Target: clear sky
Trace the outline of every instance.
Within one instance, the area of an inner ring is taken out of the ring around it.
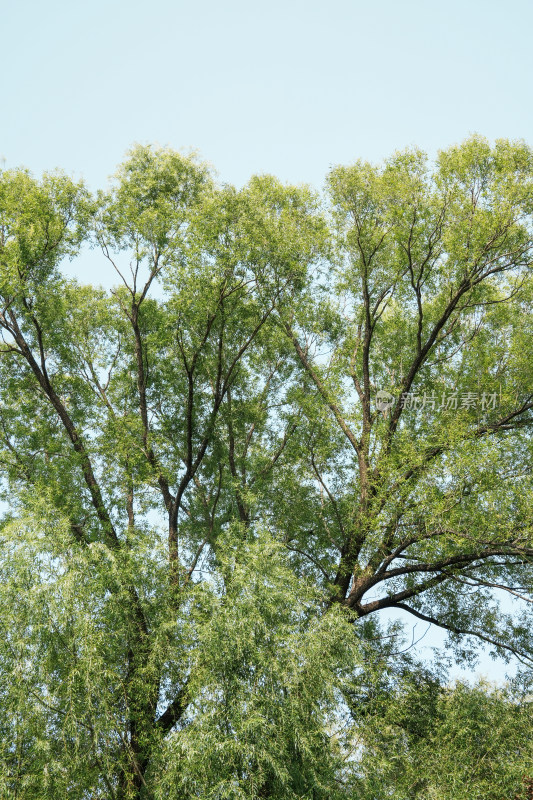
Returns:
[[[255,172],[272,172],[283,180],[311,183],[319,189],[329,166],[362,158],[377,162],[395,150],[415,143],[432,154],[476,131],[490,138],[523,138],[533,145],[533,45],[533,3],[529,0],[365,0],[297,0],[153,1],[0,0],[0,155],[6,167],[25,165],[36,173],[59,166],[78,177],[85,177],[92,188],[102,187],[133,142],[166,144],[178,149],[195,149],[217,169],[221,180],[242,184]],[[86,254],[74,268],[82,279],[107,282]],[[481,667],[486,674],[491,668],[491,661]]]
[[[272,172],[284,180],[309,182],[319,187],[329,166],[360,158],[377,160],[406,145],[416,144],[433,153],[475,131],[492,138],[503,136],[533,141],[533,106],[531,102],[533,4],[528,0],[373,0],[275,0],[175,1],[61,0],[1,0],[0,78],[0,153],[8,167],[24,164],[36,172],[59,166],[76,175],[83,174],[92,186],[101,186],[133,142],[166,144],[179,149],[194,148],[215,165],[222,180],[242,184],[253,172]]]

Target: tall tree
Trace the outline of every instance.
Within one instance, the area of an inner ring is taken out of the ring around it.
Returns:
[[[328,178],[339,248],[336,265],[329,273],[327,296],[319,303],[320,283],[306,303],[279,316],[300,363],[306,387],[299,403],[309,423],[304,455],[309,479],[320,486],[320,509],[309,531],[294,531],[290,537],[326,572],[332,599],[348,606],[359,618],[382,609],[397,608],[449,630],[454,641],[475,636],[505,651],[530,660],[531,648],[525,615],[530,598],[533,548],[531,502],[531,427],[533,423],[532,324],[532,153],[526,145],[499,141],[493,149],[481,138],[477,137],[440,154],[435,171],[430,172],[425,155],[415,150],[399,153],[379,168],[364,163],[333,169]],[[522,601],[523,610],[504,617],[493,600],[495,589]]]
[[[531,355],[532,152],[522,143],[498,142],[494,148],[478,137],[442,153],[433,172],[419,151],[398,154],[380,168],[361,163],[330,172],[328,211],[308,188],[284,186],[270,176],[255,177],[242,190],[216,185],[205,165],[169,150],[136,147],[120,168],[112,188],[94,198],[59,172],[38,181],[22,170],[0,176],[0,459],[7,512],[2,527],[1,747],[3,791],[10,797],[149,798],[173,791],[176,797],[333,797],[350,791],[348,743],[336,726],[351,702],[351,685],[366,658],[363,640],[382,653],[377,613],[395,607],[448,630],[460,653],[475,639],[526,662],[533,656],[527,614],[531,601],[531,436],[533,401]],[[75,256],[82,241],[90,241],[117,279],[112,292],[64,279],[60,270],[62,259]],[[516,612],[504,614],[495,602],[498,591],[516,600]]]
[[[117,798],[135,797],[146,790],[145,774],[155,745],[179,721],[187,706],[190,654],[182,642],[178,619],[190,602],[204,549],[217,558],[217,536],[234,515],[228,507],[216,516],[223,483],[234,480],[232,459],[223,464],[216,433],[233,402],[258,406],[257,428],[272,440],[261,470],[272,470],[283,442],[264,425],[265,388],[253,388],[273,380],[273,360],[279,357],[272,339],[271,312],[297,292],[324,239],[324,224],[314,211],[315,201],[308,189],[285,188],[271,178],[256,178],[241,192],[214,186],[205,166],[171,152],[137,148],[120,170],[113,191],[94,200],[64,176],[46,176],[41,183],[20,172],[2,174],[2,262],[2,464],[6,480],[5,497],[20,522],[6,522],[6,547],[23,530],[32,533],[40,516],[52,519],[57,531],[37,540],[24,538],[6,568],[12,580],[5,601],[11,623],[6,654],[9,669],[26,673],[25,687],[32,699],[53,713],[52,730],[63,731],[63,720],[78,720],[71,734],[82,751],[92,751],[90,762],[104,789]],[[90,233],[120,282],[112,295],[62,279],[57,266]],[[22,599],[25,611],[9,602],[19,581],[29,591],[28,572],[44,594],[45,617],[39,616],[30,596]],[[35,747],[41,732],[29,747],[23,729],[8,772],[17,788],[20,781],[20,754]],[[27,662],[32,646],[46,655],[45,668]],[[21,629],[28,648],[17,649]]]

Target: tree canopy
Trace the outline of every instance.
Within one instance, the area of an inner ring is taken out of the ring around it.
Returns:
[[[434,164],[416,148],[399,152],[378,167],[361,161],[330,170],[324,195],[262,174],[240,189],[217,183],[205,163],[170,150],[137,145],[119,169],[110,188],[95,195],[59,171],[37,179],[24,169],[0,172],[0,465],[5,513],[1,525],[0,790],[6,798],[221,798],[463,797],[498,797],[517,791],[532,762],[527,694],[457,686],[453,691],[401,652],[401,634],[379,614],[393,608],[446,630],[457,657],[469,660],[480,644],[531,669],[533,342],[533,152],[525,143],[475,137],[441,152]],[[85,246],[116,276],[113,291],[65,277],[61,267]],[[444,746],[451,765],[467,736],[472,758],[443,778],[438,755]],[[420,691],[429,704],[412,716],[413,699]]]

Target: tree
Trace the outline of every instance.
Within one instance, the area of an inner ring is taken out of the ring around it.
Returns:
[[[368,715],[360,731],[365,744],[356,796],[363,798],[390,797],[396,799],[419,798],[499,800],[526,797],[524,776],[530,775],[533,765],[532,757],[531,698],[510,689],[497,689],[482,682],[472,687],[461,683],[445,689],[423,675],[419,676],[414,670],[397,686],[394,705],[384,696],[375,702],[372,715]]]
[[[341,251],[334,277],[335,299],[284,325],[315,395],[306,405],[316,421],[307,447],[310,465],[323,489],[322,528],[328,528],[340,554],[332,580],[334,595],[361,617],[382,608],[402,608],[421,619],[438,623],[456,636],[477,635],[503,649],[526,655],[529,645],[524,624],[508,617],[499,629],[490,591],[497,588],[525,598],[530,588],[531,526],[529,467],[532,396],[530,335],[531,315],[531,151],[524,145],[499,141],[493,151],[485,141],[477,137],[440,155],[435,174],[429,174],[423,154],[415,151],[395,155],[381,170],[364,164],[332,170],[329,180]],[[339,434],[321,436],[327,424]],[[333,490],[323,476],[334,473]],[[368,592],[378,593],[377,599],[366,601]],[[324,354],[314,359],[313,349]]]
[[[419,151],[399,153],[379,168],[361,162],[329,173],[329,209],[306,187],[284,186],[270,176],[254,177],[243,190],[217,186],[205,165],[171,151],[137,146],[123,164],[110,191],[95,197],[60,173],[36,180],[24,171],[3,172],[0,181],[0,351],[0,455],[8,512],[4,518],[1,668],[7,679],[3,695],[3,791],[18,797],[157,797],[164,791],[176,797],[334,797],[351,786],[347,739],[333,729],[350,703],[352,682],[367,661],[365,646],[383,651],[377,613],[393,607],[447,629],[459,654],[468,657],[476,640],[490,644],[496,652],[530,662],[531,502],[532,347],[531,343],[533,154],[525,144],[474,138],[441,154],[433,172]],[[117,274],[112,293],[63,278],[59,268],[87,240]],[[517,604],[512,614],[498,608],[496,593],[506,592]],[[192,746],[194,737],[205,743],[204,756]],[[319,646],[329,654],[323,665],[316,656]]]

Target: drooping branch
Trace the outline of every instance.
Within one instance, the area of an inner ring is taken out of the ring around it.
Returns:
[[[464,628],[444,620],[435,618],[412,607],[402,602],[398,602],[395,607],[408,612],[419,619],[449,631],[459,636],[472,636],[494,646],[499,649],[508,651],[520,661],[530,668],[533,664],[533,657],[515,647],[493,638],[479,630]]]

